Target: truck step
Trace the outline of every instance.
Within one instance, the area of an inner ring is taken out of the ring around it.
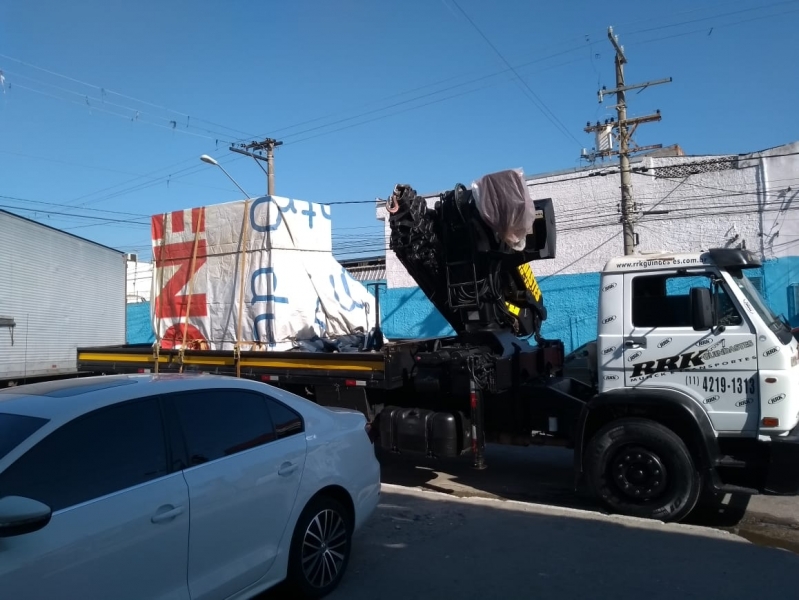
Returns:
[[[731,484],[722,484],[714,489],[719,492],[726,493],[737,493],[749,495],[759,495],[760,491],[756,489],[739,486]]]
[[[717,458],[714,463],[716,467],[744,468],[748,466],[747,462],[736,459],[729,456],[722,456]]]

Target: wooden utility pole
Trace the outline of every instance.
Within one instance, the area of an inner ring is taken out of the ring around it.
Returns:
[[[265,160],[267,163],[266,176],[267,174],[267,192],[270,196],[274,195],[275,190],[274,169],[274,149],[284,143],[269,137],[264,140],[259,142],[254,141],[247,144],[240,144],[241,148],[230,147],[231,151],[250,156],[257,160]],[[262,152],[266,152],[265,158]]]
[[[595,126],[588,123],[584,130],[588,133],[607,134],[616,129],[619,149],[614,151],[611,144],[597,144],[597,148],[588,157],[592,160],[598,157],[604,157],[618,154],[620,161],[621,191],[621,221],[623,229],[624,254],[628,255],[634,253],[634,246],[637,245],[633,223],[636,209],[633,199],[630,160],[630,155],[647,150],[661,148],[662,144],[651,145],[642,147],[634,144],[631,137],[639,124],[661,120],[660,110],[656,114],[631,119],[627,119],[626,91],[671,82],[671,78],[626,86],[624,78],[624,66],[627,62],[623,47],[619,45],[617,36],[613,34],[612,27],[608,27],[608,36],[615,50],[615,63],[616,89],[608,90],[604,87],[598,91],[599,102],[602,103],[606,95],[616,94],[616,108],[618,121],[614,123],[612,119],[601,125],[598,121]]]

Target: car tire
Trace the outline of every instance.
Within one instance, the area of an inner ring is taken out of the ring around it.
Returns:
[[[685,444],[672,430],[651,420],[630,418],[611,422],[599,430],[588,443],[585,456],[588,486],[593,496],[614,513],[671,522],[681,521],[694,509],[702,490],[702,478]]]
[[[290,548],[288,574],[286,583],[293,597],[312,599],[321,598],[332,592],[339,584],[346,570],[351,555],[353,525],[351,516],[341,503],[329,496],[320,496],[313,499],[302,512],[296,525]]]

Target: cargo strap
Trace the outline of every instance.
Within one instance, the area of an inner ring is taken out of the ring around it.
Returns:
[[[158,282],[155,311],[155,331],[156,341],[154,347],[154,372],[159,374],[159,358],[161,345],[160,324],[160,314],[162,314],[163,302],[162,296],[164,271],[164,253],[166,237],[162,231],[161,237],[160,252],[154,261],[154,266],[158,270]],[[167,215],[165,212],[162,217],[166,222]],[[161,263],[161,266],[159,270],[159,258]]]
[[[189,287],[186,305],[186,311],[184,321],[182,345],[179,351],[179,373],[183,372],[185,350],[187,341],[189,320],[191,304],[194,286],[196,261],[198,249],[200,231],[204,229],[204,218],[205,210],[204,207],[199,210],[198,222],[195,231],[193,248],[190,266]]]
[[[236,369],[236,378],[241,376],[240,362],[242,338],[244,295],[247,256],[248,252],[249,216],[249,198],[245,201],[242,224],[242,239],[240,263],[239,292],[239,299],[237,329],[236,342],[234,349],[234,358]]]

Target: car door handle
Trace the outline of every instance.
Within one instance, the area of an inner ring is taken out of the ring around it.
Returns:
[[[625,347],[632,348],[646,348],[647,344],[647,340],[646,337],[631,337],[624,340]]]
[[[170,508],[171,504],[160,508],[158,509],[160,510],[165,508],[169,510],[162,512],[158,512],[151,517],[151,523],[159,523],[168,521],[173,519],[178,516],[184,512],[184,508],[182,505],[175,507]]]
[[[284,462],[280,467],[278,471],[279,475],[284,477],[290,475],[297,470],[298,466],[297,464],[289,462]]]

